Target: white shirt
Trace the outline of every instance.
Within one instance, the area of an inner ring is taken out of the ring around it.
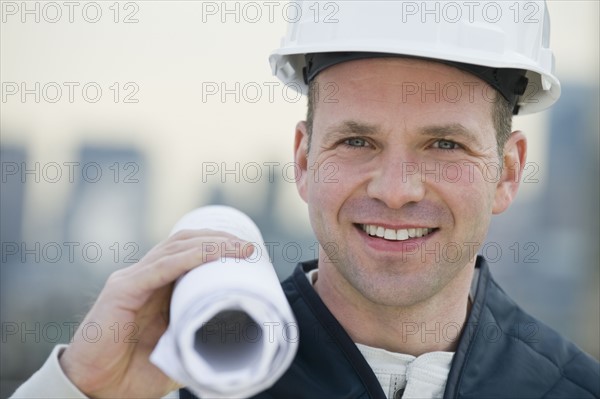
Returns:
[[[411,355],[393,352],[357,343],[358,348],[372,369],[388,399],[411,398],[439,398],[443,396],[454,353],[440,351],[427,353],[416,357]],[[318,269],[313,269],[305,274],[312,285],[316,282],[318,275]]]
[[[450,352],[434,352],[426,353],[417,357],[406,354],[390,352],[379,348],[375,348],[360,344],[356,344],[375,374],[384,392],[389,399],[408,398],[442,398],[454,353]]]

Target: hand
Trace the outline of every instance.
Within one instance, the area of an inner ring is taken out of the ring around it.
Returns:
[[[90,397],[130,398],[135,397],[160,397],[178,388],[177,383],[170,379],[149,361],[149,356],[168,325],[169,306],[174,281],[190,270],[204,263],[219,259],[221,252],[226,252],[227,256],[241,258],[250,256],[254,249],[251,244],[227,233],[205,230],[185,230],[175,234],[149,251],[139,263],[115,272],[109,277],[97,300],[74,335],[73,340],[61,356],[60,363],[68,378],[84,393]],[[100,328],[89,328],[89,331],[99,331],[100,337],[85,338],[86,327],[94,323]],[[115,334],[115,328],[120,332]]]

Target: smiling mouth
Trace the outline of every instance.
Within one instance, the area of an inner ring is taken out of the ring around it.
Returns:
[[[393,229],[389,229],[381,226],[366,224],[358,224],[357,226],[370,236],[372,237],[376,237],[391,241],[405,241],[414,238],[418,238],[426,236],[437,230],[437,228],[425,228]]]

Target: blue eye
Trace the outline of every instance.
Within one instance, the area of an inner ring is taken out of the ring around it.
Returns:
[[[351,147],[364,147],[368,146],[368,145],[367,141],[361,138],[349,138],[351,139],[344,140],[344,144],[345,144]]]
[[[459,149],[460,145],[452,141],[448,140],[437,140],[433,145],[433,147],[438,149],[445,150],[452,150]]]

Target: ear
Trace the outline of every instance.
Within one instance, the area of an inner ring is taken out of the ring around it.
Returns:
[[[296,180],[297,189],[302,199],[307,203],[307,189],[308,191],[307,183],[308,179],[307,175],[308,155],[308,136],[306,123],[305,121],[301,121],[296,125],[294,147],[294,153]]]
[[[503,169],[501,177],[497,184],[493,208],[492,210],[493,214],[499,214],[506,210],[513,201],[517,193],[519,187],[526,161],[527,149],[527,141],[525,135],[520,131],[515,131],[509,137],[504,146],[503,165]]]

